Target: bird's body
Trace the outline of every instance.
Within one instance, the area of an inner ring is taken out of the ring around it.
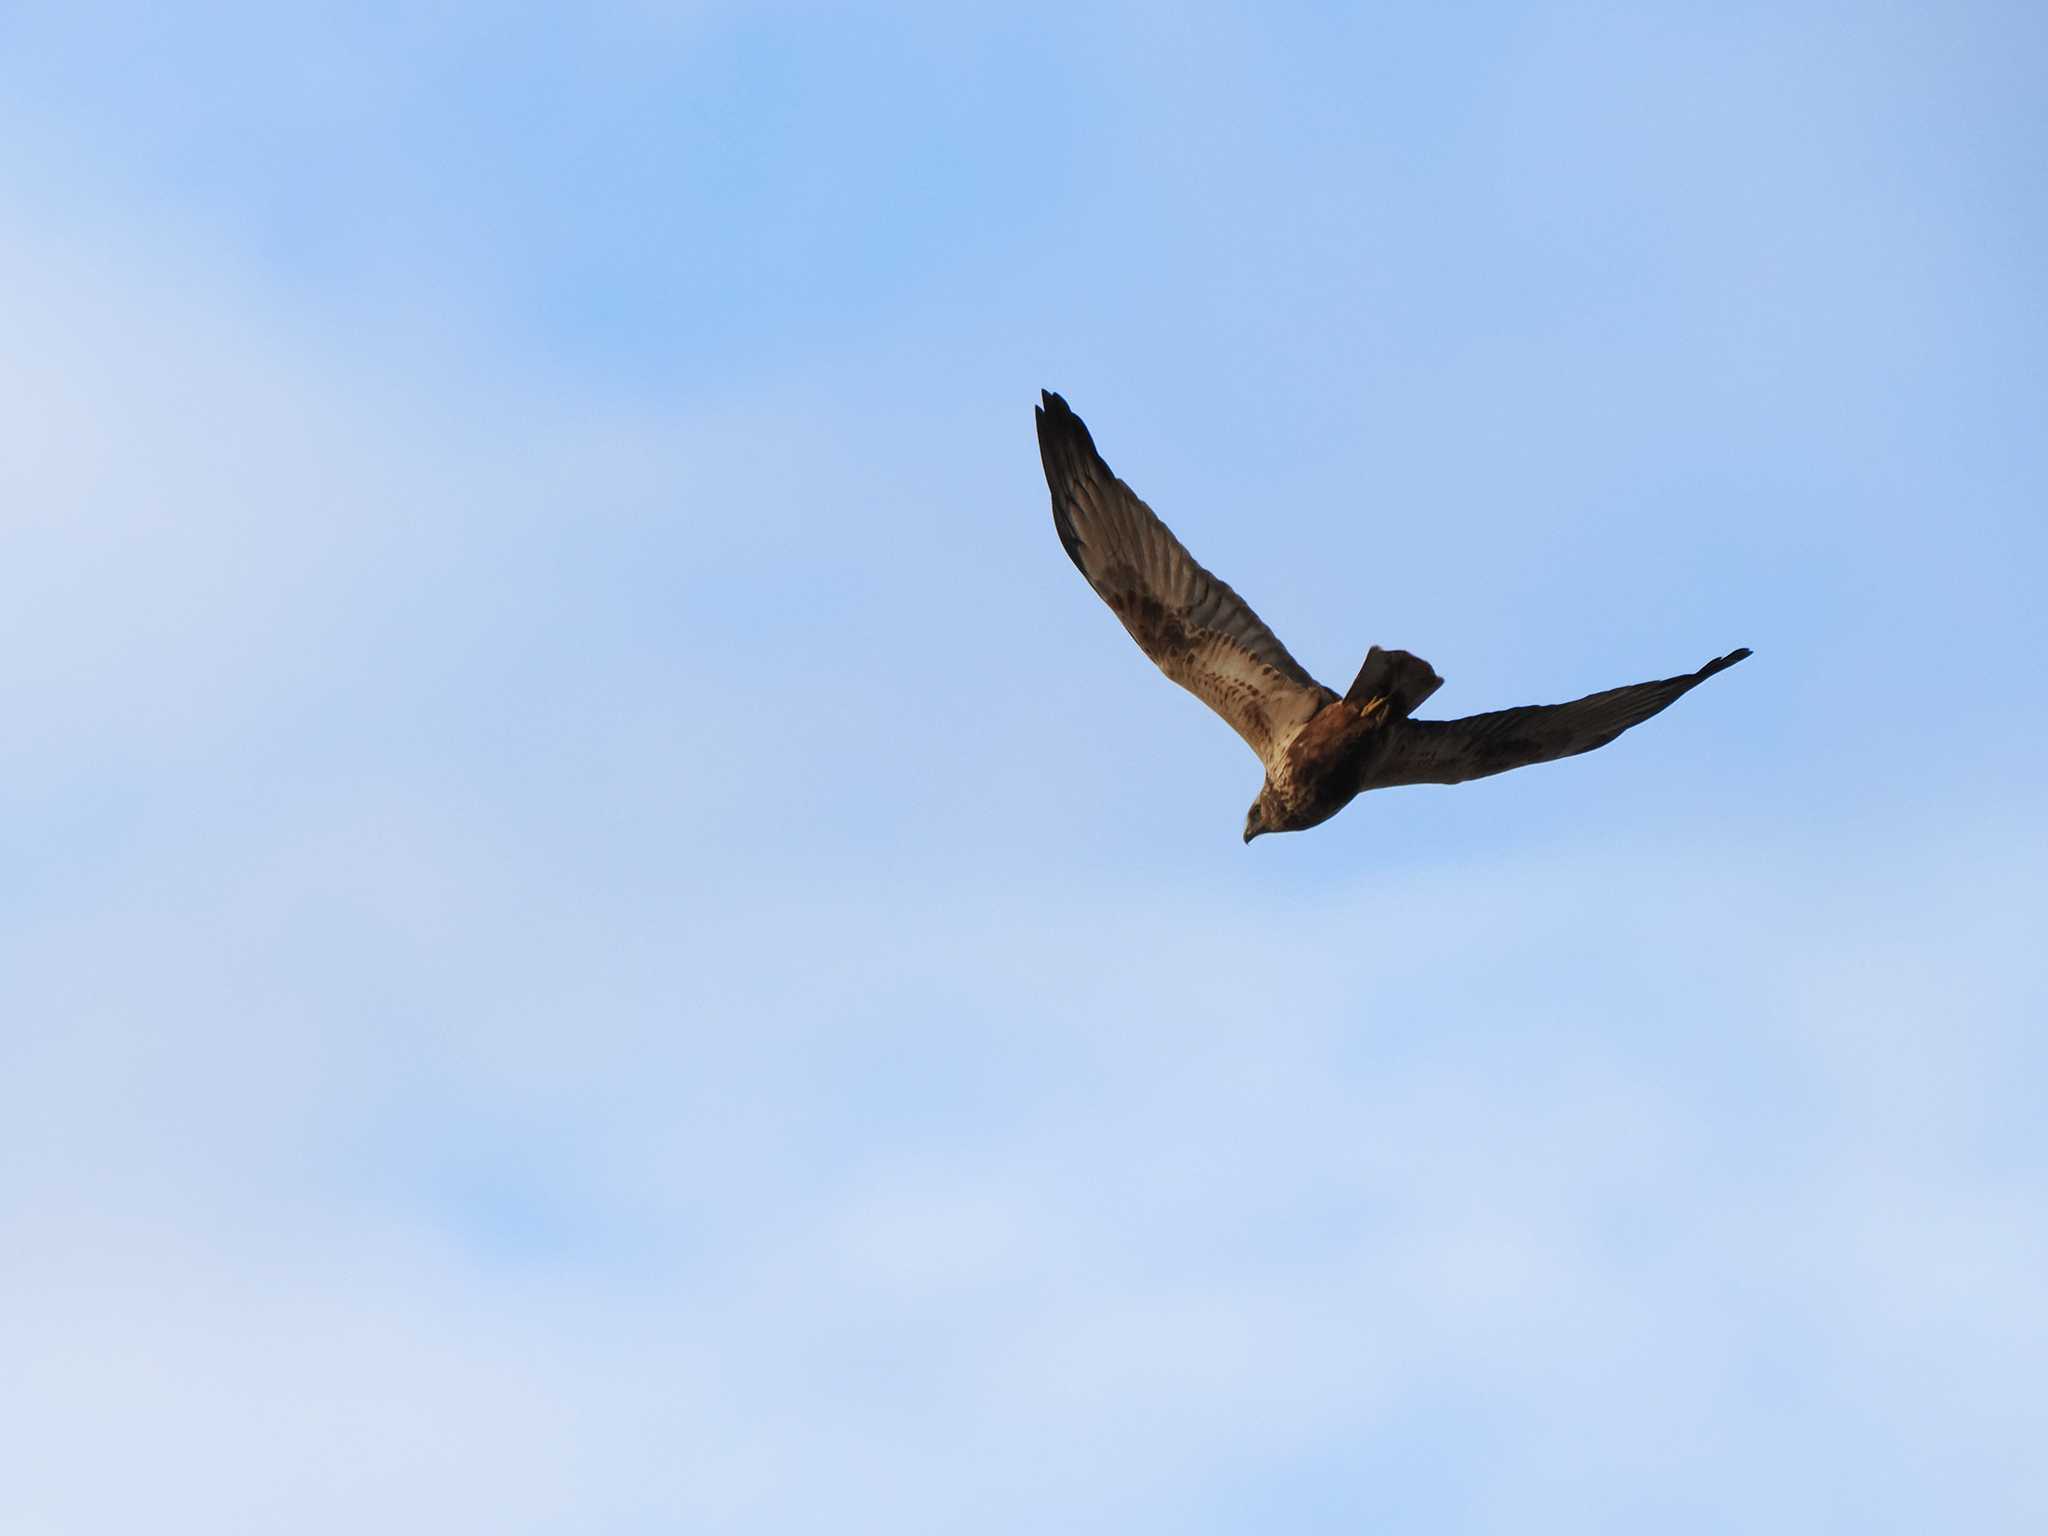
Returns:
[[[1385,730],[1388,717],[1384,701],[1374,700],[1364,707],[1333,696],[1288,740],[1269,769],[1261,797],[1263,830],[1302,830],[1325,821],[1345,807],[1360,790],[1366,765],[1389,745]]]
[[[1085,426],[1057,394],[1046,393],[1036,417],[1056,529],[1072,561],[1165,675],[1199,696],[1248,742],[1265,767],[1266,781],[1246,818],[1245,841],[1265,832],[1302,830],[1328,820],[1364,790],[1415,783],[1453,783],[1595,749],[1668,705],[1699,682],[1751,654],[1737,649],[1690,674],[1608,690],[1567,704],[1523,707],[1446,721],[1414,720],[1411,713],[1442,684],[1434,669],[1412,654],[1373,647],[1351,687],[1341,697],[1308,674],[1235,592],[1196,563],[1170,531],[1102,461]]]

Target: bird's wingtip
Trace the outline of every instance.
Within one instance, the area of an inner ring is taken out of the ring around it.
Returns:
[[[1070,447],[1081,454],[1083,459],[1096,455],[1092,439],[1081,419],[1057,391],[1041,390],[1042,404],[1033,411],[1042,447],[1058,445],[1064,450]]]
[[[1749,647],[1740,647],[1706,664],[1697,675],[1701,679],[1709,677],[1738,663],[1753,654]]]

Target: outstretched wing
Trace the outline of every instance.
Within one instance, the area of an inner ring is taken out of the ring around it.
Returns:
[[[1744,647],[1712,661],[1695,673],[1607,690],[1566,704],[1521,707],[1446,721],[1409,720],[1389,725],[1388,750],[1367,765],[1363,789],[1422,783],[1450,784],[1594,750],[1667,707],[1697,684],[1752,654]]]
[[[1071,559],[1149,657],[1172,679],[1209,704],[1265,761],[1332,695],[1303,669],[1244,601],[1229,586],[1201,567],[1161,521],[1101,459],[1084,424],[1059,395],[1047,392],[1036,412],[1038,437],[1057,531]]]

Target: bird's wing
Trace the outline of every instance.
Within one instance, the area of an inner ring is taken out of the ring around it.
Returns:
[[[1363,789],[1422,783],[1450,784],[1594,750],[1667,707],[1700,682],[1752,654],[1744,647],[1712,661],[1694,673],[1602,691],[1570,703],[1515,708],[1446,721],[1410,720],[1389,724],[1388,750],[1368,762]]]
[[[1208,704],[1266,761],[1333,694],[1313,680],[1234,590],[1200,566],[1171,532],[1100,457],[1084,424],[1059,395],[1047,392],[1036,412],[1038,437],[1058,535],[1071,559],[1145,652],[1165,674]]]

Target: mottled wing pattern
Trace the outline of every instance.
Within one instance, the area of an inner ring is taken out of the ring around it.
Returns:
[[[1149,657],[1171,678],[1208,704],[1266,761],[1332,694],[1314,681],[1242,599],[1225,583],[1201,567],[1162,522],[1101,459],[1084,424],[1059,395],[1047,392],[1036,414],[1039,441],[1057,532],[1071,559]]]
[[[1450,784],[1594,750],[1667,707],[1693,687],[1751,654],[1745,647],[1714,660],[1694,673],[1602,691],[1570,703],[1516,708],[1447,721],[1408,720],[1391,727],[1388,750],[1368,764],[1362,790],[1418,783]]]

